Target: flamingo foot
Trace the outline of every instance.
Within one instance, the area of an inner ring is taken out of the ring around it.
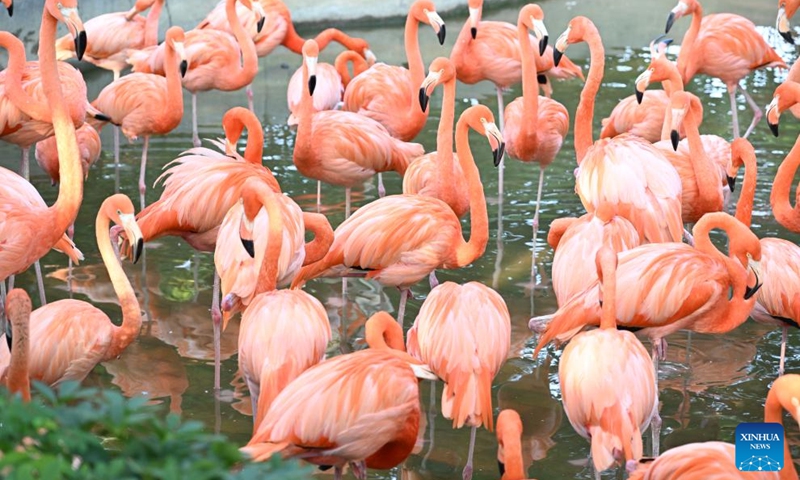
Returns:
[[[462,479],[465,480],[471,480],[473,473],[473,468],[470,464],[466,465],[462,472]]]
[[[362,462],[351,462],[350,465],[353,472],[354,477],[359,480],[367,480],[367,468],[365,462],[361,461]]]

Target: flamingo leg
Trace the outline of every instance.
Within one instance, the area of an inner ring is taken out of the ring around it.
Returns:
[[[334,469],[334,480],[342,480],[343,478],[343,468],[340,466],[335,466]]]
[[[8,289],[9,291],[14,289],[15,281],[15,275],[12,275],[8,277]]]
[[[115,125],[113,126],[114,136],[114,150],[115,172],[115,192],[118,193],[120,186],[120,175],[119,171],[120,165],[120,144],[119,127]]]
[[[221,322],[222,318],[219,301],[220,291],[220,278],[215,268],[212,295],[212,302],[211,313],[213,326],[214,344],[214,386],[215,396],[218,396],[220,389],[221,365]]]
[[[496,249],[497,253],[495,262],[495,266],[493,274],[492,285],[493,289],[499,289],[499,284],[500,276],[502,272],[502,262],[504,254],[503,231],[503,199],[501,195],[498,199],[497,222],[497,231],[496,235],[497,243]]]
[[[532,284],[536,286],[536,248],[538,233],[541,197],[544,175],[544,169],[539,165],[539,177],[535,210],[532,224],[533,234],[532,261],[531,272]]]
[[[652,446],[652,457],[658,457],[660,450],[660,433],[662,424],[662,420],[657,410],[651,420]]]
[[[379,172],[377,175],[378,188],[378,192],[379,198],[383,198],[386,194],[385,187],[383,183],[382,177],[382,173]]]
[[[141,210],[145,208],[145,195],[146,187],[145,178],[147,158],[147,154],[149,146],[149,135],[144,135],[144,143],[141,161],[139,181],[140,205]]]
[[[436,288],[439,284],[439,282],[437,278],[434,269],[429,275],[429,281],[431,289],[432,289]]]
[[[30,179],[29,151],[29,147],[21,147],[21,157],[20,170],[20,174],[24,179],[29,181]]]
[[[504,129],[504,102],[502,88],[498,86],[496,88],[498,108],[498,123],[501,133]],[[502,157],[498,165],[498,201],[502,201],[504,190],[504,156]]]
[[[199,253],[195,250],[193,254],[192,262],[193,266],[194,295],[193,301],[196,301],[199,295]]]
[[[350,465],[353,472],[354,477],[358,480],[367,480],[367,469],[365,461],[361,461],[359,462],[351,462]]]
[[[780,355],[779,371],[779,376],[782,376],[784,373],[784,367],[786,346],[788,333],[788,326],[784,325],[782,327],[781,356]]]
[[[734,139],[739,138],[740,136],[738,121],[738,117],[736,97],[736,85],[728,85],[728,91],[730,99],[731,107],[732,120],[733,130],[733,135]]]
[[[688,245],[694,247],[694,240],[692,234],[685,227],[684,230],[683,235]]]
[[[248,84],[246,88],[246,94],[248,102],[248,108],[251,112],[255,113],[254,108],[254,96],[252,86],[252,84]]]
[[[71,256],[68,259],[68,269],[67,282],[69,298],[72,298],[72,288],[73,266],[73,262]],[[74,223],[68,228],[67,233],[70,239],[74,239]]]
[[[37,279],[37,283],[41,305],[42,306],[46,305],[46,299],[43,281],[41,265],[38,259],[34,264],[35,271]]]
[[[351,209],[351,188],[347,187],[345,191],[346,191],[346,195],[345,214],[345,220],[350,217]]]
[[[317,213],[320,213],[321,209],[321,181],[317,181],[317,194],[316,201]]]
[[[201,142],[199,138],[198,128],[197,113],[197,94],[193,92],[192,95],[192,138],[193,146],[196,148],[201,146]]]
[[[474,450],[476,435],[477,427],[473,426],[471,429],[470,440],[467,463],[462,473],[463,480],[471,480],[473,472],[473,462]]]
[[[754,115],[753,119],[751,123],[745,133],[743,138],[747,138],[752,132],[763,116],[763,114],[757,103],[753,99],[747,91],[740,86],[738,87],[744,95],[747,102],[753,111]]]
[[[434,434],[435,430],[434,425],[436,414],[435,408],[436,402],[436,381],[431,381],[431,386],[429,404],[427,415],[428,415],[429,441],[429,447],[427,453],[423,459],[422,464],[423,469],[426,469],[426,464],[428,459],[434,448]]]
[[[404,324],[403,322],[407,300],[410,295],[410,288],[400,288],[400,300],[398,310],[398,316],[397,321],[402,330]]]

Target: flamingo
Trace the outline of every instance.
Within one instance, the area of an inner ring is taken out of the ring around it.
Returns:
[[[238,90],[250,84],[258,71],[258,60],[252,35],[247,33],[236,13],[236,0],[226,0],[225,7],[226,16],[233,34],[218,30],[197,28],[186,32],[185,41],[188,69],[182,80],[183,85],[192,95],[192,140],[195,147],[200,147],[197,120],[197,93],[210,90],[233,91]],[[165,76],[170,61],[166,54],[167,45],[163,43],[157,47],[144,50],[139,53],[132,53],[129,61],[133,66],[133,72],[153,73]],[[250,0],[237,0],[248,9],[255,10],[260,20],[256,23],[259,32],[264,22],[263,12],[259,3],[252,4]]]
[[[89,168],[98,160],[101,152],[101,142],[99,134],[93,126],[85,122],[81,127],[76,130],[77,141],[80,153],[81,166],[84,180],[88,177]],[[40,166],[51,179],[51,184],[56,185],[60,182],[59,163],[56,141],[55,137],[50,137],[36,143],[35,156],[37,162]]]
[[[164,0],[137,0],[134,6],[126,12],[117,12],[100,15],[87,21],[84,26],[91,43],[86,49],[83,58],[98,67],[113,72],[113,81],[119,79],[122,70],[128,67],[127,59],[129,50],[135,50],[157,45],[159,17],[164,5]],[[63,61],[76,57],[75,46],[70,35],[66,35],[56,40],[56,52],[58,60]],[[148,9],[151,9],[146,18],[138,14]]]
[[[617,274],[617,285],[625,294],[616,297],[617,324],[642,329],[637,332],[649,338],[653,347],[654,372],[658,370],[658,360],[665,352],[664,337],[681,329],[688,329],[702,333],[725,333],[739,326],[748,318],[756,300],[755,295],[761,286],[759,264],[761,257],[761,246],[756,236],[740,222],[722,211],[705,214],[693,227],[695,247],[680,243],[647,244],[620,253]],[[554,339],[565,341],[587,325],[599,325],[601,318],[599,299],[599,283],[595,283],[560,308],[545,329],[534,352],[534,358],[541,348]],[[728,258],[713,246],[709,238],[709,231],[718,227],[727,233],[731,246]],[[750,286],[747,268],[753,269],[755,284]],[[536,329],[537,318],[528,323],[531,328]],[[733,293],[729,299],[729,288]]]
[[[80,174],[80,163],[74,124],[63,96],[54,46],[56,28],[59,21],[68,25],[81,51],[85,43],[85,33],[81,29],[82,23],[78,14],[75,0],[46,0],[40,29],[39,62],[43,90],[46,98],[61,162],[60,168],[63,179],[59,186],[58,198],[53,206],[48,208],[37,194],[29,191],[35,189],[24,181],[7,171],[0,173],[6,179],[0,183],[0,236],[3,246],[0,250],[0,285],[10,276],[25,270],[60,242],[72,243],[64,233],[76,218],[83,197],[83,184]],[[19,195],[20,188],[13,185],[21,185],[30,193]],[[44,291],[40,281],[40,293],[44,304]],[[9,41],[13,36],[6,35],[0,38]],[[20,42],[16,39],[17,48],[22,49]]]
[[[69,299],[56,301],[35,310],[31,315],[29,369],[30,378],[52,386],[68,380],[82,381],[98,363],[116,358],[138,335],[141,324],[141,311],[133,289],[114,252],[109,233],[110,221],[122,226],[135,247],[133,259],[137,260],[143,245],[140,233],[134,219],[134,209],[129,197],[118,194],[106,199],[101,206],[95,223],[98,246],[122,310],[122,326],[115,326],[104,312],[86,302]],[[8,369],[8,363],[3,362],[0,366],[0,379]],[[5,342],[0,342],[0,349],[5,349]]]
[[[154,74],[138,73],[125,76],[103,88],[93,105],[107,114],[114,125],[121,126],[123,134],[131,141],[142,135],[144,139],[139,179],[140,207],[144,208],[146,187],[145,178],[148,148],[150,136],[156,134],[167,134],[179,125],[183,116],[183,97],[179,78],[184,77],[188,65],[184,45],[184,31],[179,27],[171,27],[167,32],[165,43],[166,47],[166,78]],[[119,164],[118,147],[115,144],[115,163]]]
[[[502,135],[493,122],[494,117],[486,106],[476,105],[465,110],[457,124],[456,143],[459,154],[459,163],[466,178],[470,194],[471,230],[469,242],[463,239],[461,223],[451,208],[439,199],[422,195],[395,195],[384,197],[363,207],[336,228],[332,246],[323,259],[303,268],[291,284],[293,288],[319,276],[340,276],[349,268],[352,274],[364,276],[386,285],[396,286],[401,289],[398,322],[402,325],[407,295],[411,286],[438,268],[462,268],[482,256],[488,241],[488,218],[482,184],[468,143],[468,129],[472,128],[489,139],[496,159],[504,147]]]
[[[254,415],[254,425],[260,425],[272,402],[283,389],[301,373],[324,359],[326,347],[331,338],[330,324],[324,307],[316,298],[301,290],[276,290],[279,272],[279,260],[284,232],[282,219],[284,215],[278,203],[279,194],[274,193],[264,184],[250,179],[242,188],[242,197],[245,205],[239,216],[242,232],[239,249],[244,242],[246,248],[253,248],[256,214],[265,206],[269,216],[269,235],[268,246],[264,255],[253,297],[243,315],[239,333],[239,367],[250,391]]]
[[[27,292],[21,289],[13,289],[7,294],[5,310],[6,322],[4,333],[9,344],[10,358],[0,361],[8,365],[6,375],[6,386],[12,394],[19,394],[25,402],[31,401],[30,382],[28,373],[29,353],[29,333],[32,304]]]
[[[781,36],[790,44],[794,45],[794,40],[791,31],[791,26],[789,21],[797,11],[798,7],[800,7],[800,1],[796,0],[779,0],[778,5],[779,9],[776,21],[776,28]]]
[[[704,74],[718,78],[726,84],[730,98],[734,139],[740,136],[736,103],[736,89],[740,89],[754,113],[754,117],[744,136],[748,137],[763,115],[757,104],[739,82],[753,71],[760,68],[788,68],[784,61],[767,43],[757,31],[752,21],[741,16],[733,14],[714,14],[703,17],[703,11],[700,2],[696,0],[680,0],[670,13],[666,25],[665,33],[668,33],[675,20],[687,15],[692,15],[692,23],[684,36],[677,62],[684,85],[688,83],[695,74]]]
[[[655,375],[647,350],[632,332],[616,330],[616,280],[617,254],[609,246],[602,246],[596,255],[596,269],[602,291],[602,311],[600,328],[576,335],[564,350],[559,362],[559,382],[565,411],[573,429],[591,442],[591,455],[596,473],[607,470],[623,457],[625,461],[641,459],[643,453],[642,434],[653,421],[653,455],[657,457],[659,439],[658,396]]]
[[[391,170],[403,174],[412,159],[425,153],[422,145],[404,142],[393,137],[381,124],[367,116],[345,111],[327,111],[313,112],[313,96],[316,84],[316,65],[319,49],[314,40],[308,40],[303,47],[304,60],[303,67],[303,94],[298,115],[298,125],[293,156],[293,161],[299,172],[309,178],[346,187],[346,218],[350,213],[352,186],[362,183],[376,173]],[[364,74],[351,81],[351,86]],[[373,66],[370,71],[378,67]]]
[[[498,414],[496,430],[498,444],[498,464],[501,476],[501,480],[525,480],[525,471],[522,456],[522,445],[521,440],[523,429],[522,421],[519,414],[515,410],[509,409],[504,409]]]
[[[784,480],[795,480],[798,476],[790,451],[788,443],[784,443],[783,466],[779,472],[743,472],[738,469],[735,460],[735,446],[729,443],[719,442],[703,442],[686,444],[669,450],[655,460],[650,459],[642,460],[637,464],[631,462],[628,466],[630,471],[635,469],[628,478],[632,480],[703,480],[713,478],[721,478],[733,480],[767,479]],[[797,407],[797,400],[800,396],[800,376],[795,374],[787,374],[774,381],[767,396],[764,408],[764,422],[783,424],[782,414],[785,409],[796,421],[800,422],[800,414]]]
[[[494,290],[477,282],[470,282],[462,286],[452,282],[446,282],[432,289],[422,306],[412,328],[408,332],[407,345],[408,353],[428,365],[433,373],[445,382],[442,398],[442,413],[445,418],[452,419],[454,428],[471,427],[470,443],[467,462],[462,474],[464,480],[472,479],[474,449],[476,433],[479,426],[484,426],[491,431],[493,427],[493,415],[491,386],[493,379],[504,363],[510,349],[511,327],[510,314],[503,298]]]
[[[313,464],[335,467],[334,479],[341,480],[343,466],[349,462],[358,478],[366,478],[366,468],[390,469],[410,456],[416,442],[420,413],[417,375],[422,371],[407,354],[397,351],[367,349],[327,360],[305,371],[277,395],[248,445],[240,449],[256,461],[264,461],[277,451],[284,457],[298,457]]]
[[[520,10],[517,26],[522,65],[523,96],[512,101],[503,113],[505,121],[504,137],[507,141],[507,150],[510,156],[524,162],[536,162],[539,166],[539,177],[535,211],[532,224],[533,234],[532,275],[536,265],[536,242],[538,234],[540,205],[545,168],[553,162],[560,150],[569,128],[569,114],[563,105],[553,100],[539,97],[535,84],[536,72],[534,62],[539,52],[547,41],[547,31],[543,22],[543,13],[539,5],[529,4]],[[528,31],[533,30],[535,38],[539,41],[539,51],[531,47]]]
[[[569,44],[585,41],[590,49],[590,70],[582,92],[574,123],[575,148],[578,165],[576,176],[576,190],[585,208],[591,213],[605,202],[613,206],[613,214],[623,216],[632,223],[646,242],[680,242],[683,230],[681,216],[681,183],[679,175],[660,151],[651,144],[640,138],[629,134],[607,139],[601,139],[594,143],[592,139],[592,122],[595,98],[601,84],[605,62],[603,45],[596,27],[587,17],[577,16],[570,21],[569,25],[556,42],[554,58],[556,64]]]
[[[779,167],[774,182],[770,197],[770,203],[776,220],[786,228],[794,232],[800,232],[800,206],[792,207],[789,196],[794,177],[800,162],[800,142],[796,142],[794,146]],[[767,108],[767,121],[773,134],[778,137],[779,130],[778,125],[780,114],[800,103],[800,84],[792,81],[787,81],[777,87],[773,95],[773,99]]]

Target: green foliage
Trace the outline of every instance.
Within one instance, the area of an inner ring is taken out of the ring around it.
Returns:
[[[297,480],[310,478],[311,469],[273,457],[269,462],[249,463],[235,445],[222,436],[204,432],[202,423],[184,420],[173,414],[164,417],[159,407],[146,405],[145,398],[127,399],[117,391],[81,388],[78,383],[64,383],[57,392],[41,385],[34,386],[38,393],[31,403],[23,403],[18,396],[10,397],[6,390],[0,390],[0,477],[8,479],[55,479],[108,480],[147,479],[238,480],[261,479]]]

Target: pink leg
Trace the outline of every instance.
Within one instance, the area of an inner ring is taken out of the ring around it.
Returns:
[[[115,171],[115,192],[119,194],[120,182],[119,168],[120,164],[119,162],[120,156],[120,139],[119,135],[120,133],[119,128],[115,125],[113,126],[114,136],[114,149]]]
[[[504,102],[502,89],[500,87],[496,87],[498,107],[498,125],[501,132],[504,130]],[[498,195],[499,201],[503,198],[504,188],[504,158],[501,158],[498,168]]]
[[[462,473],[463,480],[471,480],[473,472],[473,462],[474,450],[476,435],[477,427],[472,427],[471,431],[470,440],[467,463]]]
[[[780,358],[779,369],[779,376],[783,376],[784,372],[785,353],[788,333],[788,328],[785,324],[782,328],[781,354]]]
[[[248,103],[248,107],[251,112],[255,113],[254,108],[254,95],[253,93],[252,84],[249,84],[246,88],[246,92]]]
[[[192,93],[192,127],[193,129],[192,134],[192,138],[193,146],[196,148],[201,146],[201,142],[199,138],[198,128],[197,113],[197,97],[196,93]]]
[[[662,420],[658,412],[656,411],[654,416],[651,420],[652,446],[652,457],[658,457],[660,450],[660,433],[662,424]]]
[[[30,147],[21,147],[21,154],[20,175],[25,179],[30,181],[30,172],[29,153]]]
[[[386,194],[385,187],[383,183],[382,177],[382,173],[378,173],[377,176],[378,188],[378,192],[379,198],[383,198]]]
[[[317,201],[316,203],[317,209],[317,213],[320,213],[321,209],[321,183],[319,180],[317,183],[317,198],[316,196]]]
[[[71,256],[68,260],[68,274],[67,278],[68,292],[71,299],[72,297],[72,288],[73,266],[73,262]],[[68,229],[67,233],[70,239],[74,239],[74,222]],[[113,241],[116,243],[116,240]]]
[[[744,88],[739,87],[744,95],[747,102],[753,111],[754,115],[753,119],[751,123],[745,133],[744,138],[747,138],[752,132],[763,116],[763,113],[758,105]]]
[[[43,283],[43,279],[41,265],[38,259],[34,264],[34,266],[37,278],[37,282],[39,293],[40,301],[42,306],[46,305],[46,299],[44,287]]]
[[[147,158],[147,153],[149,146],[149,136],[145,134],[144,139],[144,143],[141,161],[139,181],[140,205],[140,209],[144,209],[145,205],[145,195],[146,187],[145,178]]]
[[[429,274],[429,281],[431,289],[432,289],[436,288],[439,284],[439,282],[435,274],[435,270]]]
[[[343,470],[341,466],[335,466],[334,469],[334,480],[342,480],[343,478]]]
[[[349,188],[346,188],[346,192],[345,219],[349,218],[349,217],[351,213],[351,188],[347,187]]]
[[[535,286],[537,284],[536,273],[536,247],[538,234],[540,206],[544,175],[544,170],[540,164],[539,169],[540,170],[535,211],[532,224],[533,234],[532,262],[531,273],[532,284]]]
[[[221,323],[222,317],[219,303],[220,289],[220,278],[215,268],[212,296],[213,294],[211,312],[213,326],[214,342],[214,386],[215,396],[219,394],[220,388],[221,366]]]
[[[364,460],[359,462],[351,462],[350,465],[353,472],[354,477],[358,480],[367,480],[367,468]]]
[[[728,85],[728,90],[730,99],[732,116],[733,132],[734,139],[738,138],[740,137],[738,121],[738,117],[736,97],[736,85]]]
[[[398,316],[397,321],[401,328],[403,328],[404,323],[404,316],[406,304],[407,300],[410,295],[410,289],[406,288],[400,288],[400,300],[398,310]]]

